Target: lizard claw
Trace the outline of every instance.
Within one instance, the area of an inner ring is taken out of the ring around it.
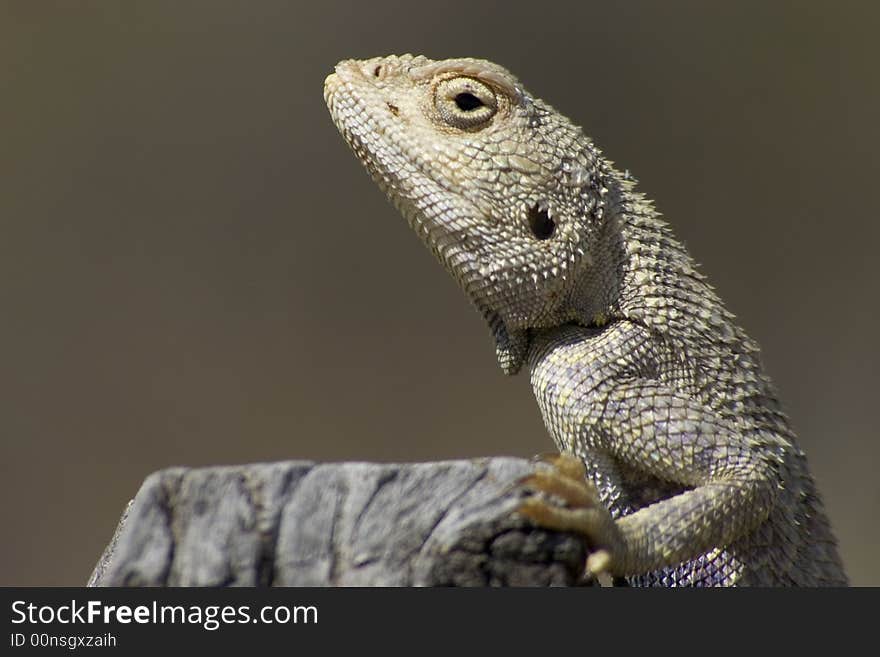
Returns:
[[[567,477],[579,480],[585,480],[586,476],[586,470],[582,461],[571,452],[564,452],[560,453],[543,453],[535,456],[533,460],[539,463],[544,463],[551,466]]]
[[[613,555],[610,547],[614,542],[615,527],[613,520],[599,498],[598,490],[586,476],[586,471],[580,459],[570,453],[538,456],[539,461],[547,464],[551,468],[542,468],[518,481],[522,487],[536,494],[526,497],[518,509],[519,513],[541,528],[578,533],[584,536],[593,550],[586,563],[586,575],[591,576],[611,572],[613,567]]]

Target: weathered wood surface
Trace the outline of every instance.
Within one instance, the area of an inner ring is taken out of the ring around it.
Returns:
[[[515,482],[535,468],[529,461],[512,458],[491,458],[478,460],[407,464],[285,462],[195,469],[176,468],[160,471],[148,477],[124,514],[115,534],[89,580],[89,586],[299,586],[576,585],[587,552],[581,538],[534,528],[513,512],[524,495]]]

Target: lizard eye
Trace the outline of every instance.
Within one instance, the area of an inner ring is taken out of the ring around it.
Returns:
[[[482,127],[490,121],[497,111],[497,99],[493,89],[472,77],[458,77],[441,81],[436,87],[434,101],[436,109],[443,120],[452,127],[463,129],[473,129]]]

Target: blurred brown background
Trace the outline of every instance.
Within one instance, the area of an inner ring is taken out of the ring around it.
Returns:
[[[551,3],[273,2],[6,2],[0,3],[0,433],[2,551],[0,585],[76,585],[84,583],[126,503],[146,475],[159,468],[288,459],[409,461],[505,454],[526,456],[551,449],[525,377],[503,377],[484,323],[357,164],[332,125],[322,99],[322,80],[338,59],[411,51],[438,57],[480,55],[508,66],[532,91],[581,123],[618,165],[634,173],[762,349],[821,485],[853,583],[880,585],[877,411],[878,335],[878,169],[880,98],[876,4],[579,2],[566,7]]]

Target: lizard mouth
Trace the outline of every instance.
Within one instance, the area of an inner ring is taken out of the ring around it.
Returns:
[[[479,235],[473,232],[474,216],[491,216],[479,207],[479,200],[467,196],[435,166],[413,136],[400,126],[399,109],[372,80],[381,65],[375,62],[343,61],[325,80],[324,97],[332,118],[343,138],[380,188],[453,277],[485,319],[495,339],[497,355],[502,368],[508,375],[517,372],[524,362],[528,347],[527,331],[509,330],[505,320],[486,297],[485,277],[481,274],[487,267],[480,261],[478,243],[492,239],[492,235]],[[460,247],[467,240],[472,248]],[[447,200],[455,197],[454,204]]]
[[[447,181],[443,171],[431,166],[431,160],[399,124],[399,108],[390,101],[376,85],[371,74],[364,67],[364,62],[345,60],[336,65],[335,72],[327,76],[324,83],[324,98],[335,124],[345,140],[385,193],[398,203],[425,196],[423,189],[431,184],[444,193],[472,206],[472,211],[479,211],[473,199],[467,198],[454,183]],[[381,66],[371,67],[380,71]]]
[[[431,168],[431,163],[423,151],[399,124],[398,110],[374,83],[371,72],[364,69],[364,62],[344,61],[336,65],[336,71],[327,77],[324,84],[324,97],[332,118],[344,139],[379,187],[436,256],[468,291],[464,278],[480,269],[474,250],[457,248],[463,241],[477,239],[467,228],[473,224],[472,217],[485,214],[473,200],[464,195],[439,172]],[[439,203],[437,199],[456,198],[455,204]],[[377,68],[370,64],[367,68]]]

